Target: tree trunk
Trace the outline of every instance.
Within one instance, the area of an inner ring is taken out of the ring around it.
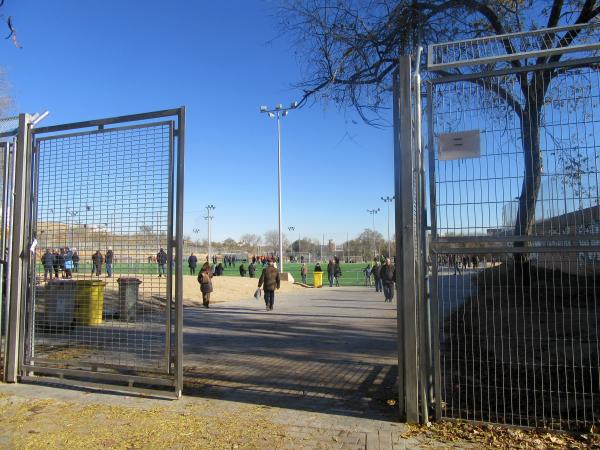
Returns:
[[[541,184],[541,180],[543,164],[540,143],[540,121],[541,109],[536,103],[528,106],[524,111],[521,122],[524,164],[524,176],[521,193],[519,199],[519,204],[514,231],[515,237],[523,237],[531,235],[535,222],[535,213],[537,200]],[[526,253],[514,253],[515,262],[522,263],[528,260]],[[527,247],[528,243],[521,241],[515,241],[513,245],[517,248]]]

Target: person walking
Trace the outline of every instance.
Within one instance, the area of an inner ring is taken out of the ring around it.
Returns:
[[[386,258],[385,263],[380,270],[381,280],[383,288],[384,298],[385,296],[385,302],[392,302],[394,295],[394,284],[396,280],[396,273],[394,265],[391,262],[390,258]]]
[[[210,295],[213,291],[212,279],[212,275],[210,265],[207,261],[202,267],[200,272],[198,276],[198,281],[200,285],[200,289],[202,294],[203,306],[209,309]]]
[[[340,287],[339,279],[342,277],[342,273],[341,268],[339,261],[340,260],[336,258],[334,264],[334,275],[335,285],[336,287]]]
[[[252,261],[249,266],[248,269],[248,273],[250,278],[255,278],[256,266],[255,261]]]
[[[105,256],[105,260],[107,275],[107,277],[112,277],[113,270],[114,254],[112,248],[113,247],[108,247],[108,249]]]
[[[280,288],[280,276],[278,270],[274,266],[273,260],[268,262],[268,267],[264,269],[259,279],[258,286],[260,289],[264,284],[264,298],[266,306],[267,311],[273,310],[274,302],[274,298],[275,290]]]
[[[363,273],[365,277],[365,286],[371,286],[371,278],[372,272],[371,265],[369,264],[363,269]]]
[[[160,277],[163,275],[167,276],[166,275],[166,269],[167,255],[163,248],[160,248],[160,249],[156,256],[156,261],[158,266],[158,270],[159,276]]]
[[[44,281],[47,281],[48,277],[52,280],[53,268],[55,260],[54,254],[53,254],[48,247],[45,252],[41,258],[41,262],[44,268]]]
[[[383,291],[383,287],[381,277],[381,269],[382,267],[378,260],[374,265],[372,269],[372,275],[374,279],[375,284],[376,292],[381,292]]]
[[[302,265],[300,271],[302,282],[303,284],[307,284],[307,268],[306,263],[302,263]]]
[[[197,264],[197,258],[194,254],[193,252],[192,252],[188,259],[188,264],[190,272],[190,275],[195,275],[195,272]]]
[[[94,271],[96,276],[100,276],[101,274],[102,269],[102,265],[104,261],[104,258],[99,249],[92,255],[92,274],[94,274]]]
[[[329,283],[330,287],[333,287],[334,282],[335,268],[335,264],[334,266],[333,260],[330,259],[327,266],[327,271]]]
[[[246,270],[243,263],[239,265],[239,272],[241,277],[245,277],[246,273]]]
[[[73,271],[74,273],[78,273],[79,264],[80,260],[80,257],[76,249],[73,249]]]

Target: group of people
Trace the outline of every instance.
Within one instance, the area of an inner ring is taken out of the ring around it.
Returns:
[[[72,272],[78,272],[80,258],[76,249],[71,250],[68,246],[63,248],[51,250],[50,248],[46,248],[45,252],[41,258],[41,262],[44,268],[44,281],[55,278],[61,277],[67,279],[72,278]]]
[[[447,256],[443,262],[447,264],[449,268],[450,267],[454,269],[454,275],[462,275],[461,264],[463,269],[472,268],[477,269],[479,266],[479,257],[476,255],[468,256],[470,255],[463,255],[463,256],[451,254]]]
[[[71,249],[68,247],[57,249],[53,249],[47,248],[41,257],[41,262],[44,269],[44,281],[48,281],[48,279],[58,278],[71,279],[73,273],[79,273],[80,256],[76,249]],[[113,274],[114,252],[109,246],[104,256],[99,249],[91,255],[92,267],[91,274],[99,277],[102,273],[103,264],[106,267],[107,277],[111,278]]]
[[[395,267],[392,263],[390,258],[386,258],[382,263],[379,259],[375,259],[372,267],[369,263],[363,270],[365,277],[365,286],[372,286],[372,278],[374,281],[376,292],[382,292],[386,302],[392,302],[394,295],[394,284],[396,280],[396,272]]]
[[[98,250],[91,256],[92,263],[91,275],[101,276],[102,272],[103,264],[105,264],[108,278],[112,277],[113,273],[114,253],[112,247],[108,247],[105,256]]]

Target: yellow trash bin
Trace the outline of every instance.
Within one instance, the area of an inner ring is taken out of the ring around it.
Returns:
[[[322,287],[323,273],[324,272],[314,272],[313,275],[313,285],[315,288],[319,288]]]
[[[76,307],[75,316],[77,323],[87,325],[97,325],[103,323],[103,311],[105,282],[98,280],[77,280],[76,295]]]

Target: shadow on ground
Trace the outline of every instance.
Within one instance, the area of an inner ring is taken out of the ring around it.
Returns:
[[[268,313],[259,309],[261,303],[254,300],[244,303],[221,305],[209,310],[188,308],[185,313],[184,344],[185,363],[184,374],[184,394],[270,406],[392,421],[398,419],[394,403],[397,377],[396,350],[395,305],[386,304],[369,290],[343,289],[327,290],[327,297],[322,293],[282,296],[275,310]]]

